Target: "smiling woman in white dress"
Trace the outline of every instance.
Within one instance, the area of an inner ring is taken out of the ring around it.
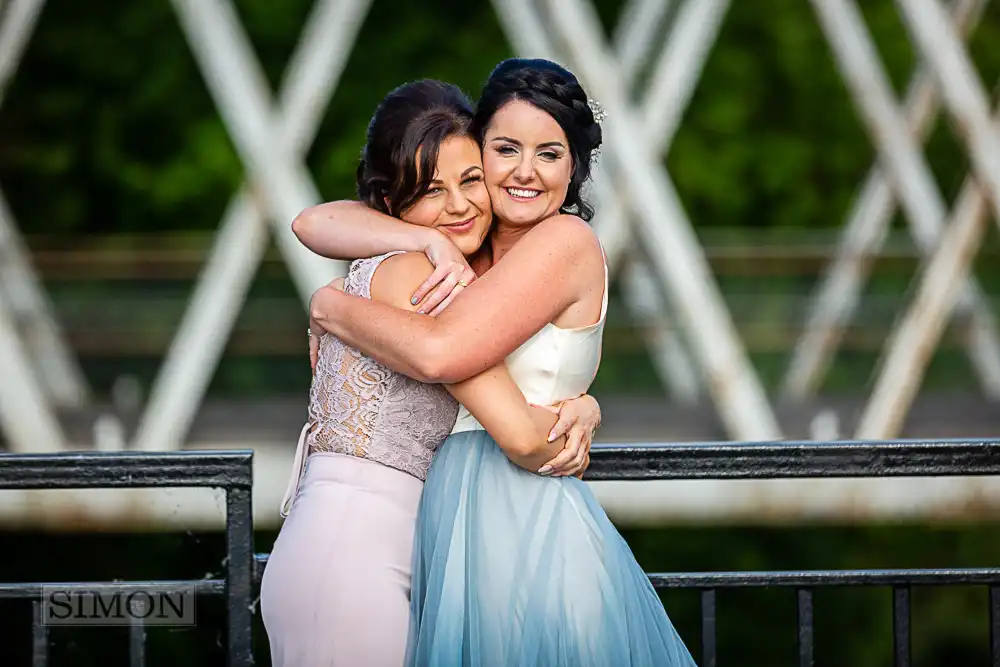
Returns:
[[[413,620],[406,664],[430,667],[486,666],[509,667],[689,667],[695,663],[674,628],[649,580],[585,483],[573,477],[546,477],[512,464],[492,434],[502,416],[463,410],[452,435],[443,443],[428,472],[417,520],[413,578]],[[602,249],[587,221],[593,213],[580,196],[602,133],[582,88],[570,72],[550,61],[512,59],[497,66],[480,97],[473,127],[482,148],[485,180],[493,204],[490,268],[464,290],[445,311],[433,318],[324,288],[314,295],[311,310],[316,324],[398,372],[426,382],[459,383],[504,361],[526,400],[538,404],[554,403],[586,393],[598,370],[607,305],[608,274]],[[330,203],[306,213],[322,222],[310,247],[350,252],[375,228],[398,239],[406,234],[404,223],[341,203]]]

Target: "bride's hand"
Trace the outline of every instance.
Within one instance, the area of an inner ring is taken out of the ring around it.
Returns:
[[[320,343],[320,339],[326,332],[319,323],[310,317],[308,333],[310,366],[314,375],[318,360]],[[345,278],[337,278],[328,285],[328,286],[344,292]]]
[[[420,303],[419,313],[426,313],[435,316],[445,309],[463,289],[474,281],[477,276],[462,253],[444,233],[438,233],[432,238],[436,239],[424,248],[424,253],[436,268],[413,294],[411,301],[414,305]]]
[[[556,406],[540,406],[560,416],[549,435],[550,442],[563,435],[567,436],[566,444],[563,450],[539,471],[550,470],[544,474],[551,476],[575,476],[580,477],[589,465],[589,454],[593,438],[601,423],[601,411],[596,399],[589,395],[584,395],[574,399],[565,401]]]

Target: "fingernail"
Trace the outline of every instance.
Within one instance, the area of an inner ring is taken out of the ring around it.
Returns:
[[[546,465],[539,469],[538,474],[542,475],[546,475],[552,472],[553,469],[552,466]]]
[[[416,311],[418,315],[419,314],[425,314],[425,310],[421,308]]]
[[[556,438],[556,434],[554,432],[550,432],[549,436],[548,437],[548,441],[551,442]]]
[[[416,297],[412,297],[411,300],[411,305],[415,305],[418,303],[418,299]]]

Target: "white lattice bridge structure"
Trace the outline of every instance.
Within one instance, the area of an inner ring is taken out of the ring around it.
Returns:
[[[316,257],[298,244],[288,224],[303,209],[322,200],[304,160],[373,0],[317,0],[279,90],[273,94],[230,0],[171,0],[175,13],[248,177],[220,219],[216,240],[133,433],[125,434],[106,421],[92,444],[70,441],[58,410],[86,405],[92,394],[49,304],[11,211],[0,193],[0,428],[10,451],[57,452],[88,447],[153,451],[214,445],[189,440],[190,429],[270,239],[274,238],[304,304],[314,290],[346,270],[345,264]],[[952,316],[967,318],[965,345],[984,397],[1000,402],[1000,337],[995,316],[969,268],[991,219],[1000,221],[1000,137],[987,95],[963,44],[981,18],[987,0],[895,0],[920,61],[902,101],[896,99],[856,0],[809,0],[834,60],[877,155],[842,226],[839,250],[817,288],[781,389],[782,405],[800,405],[815,395],[856,307],[873,259],[877,257],[898,205],[924,258],[903,314],[889,340],[853,436],[869,440],[899,437],[929,360]],[[786,428],[749,358],[664,162],[730,5],[730,0],[629,0],[609,42],[588,0],[492,0],[513,52],[567,63],[608,111],[602,160],[592,185],[597,228],[634,319],[643,324],[656,369],[667,391],[663,401],[692,406],[706,397],[730,440],[782,440]],[[979,503],[1000,501],[1000,488],[966,478],[960,486],[941,481],[911,487],[909,481],[714,484],[706,482],[599,485],[598,492],[612,514],[624,519],[748,516],[832,516],[864,510],[877,515],[942,513],[975,497]],[[0,505],[2,522],[58,524],[70,515],[100,524],[215,525],[222,516],[220,500],[194,492],[149,492],[128,500],[121,492],[32,496],[26,493]],[[942,109],[964,145],[972,168],[956,202],[945,202],[924,156],[921,144]],[[297,428],[284,441],[252,443],[257,453],[256,510],[262,525],[272,525],[291,462]],[[0,102],[41,13],[44,0],[8,0],[0,4]]]

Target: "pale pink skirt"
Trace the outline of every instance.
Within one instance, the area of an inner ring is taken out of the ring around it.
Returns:
[[[275,667],[403,667],[410,614],[411,559],[415,522],[423,483],[411,475],[365,459],[333,453],[317,453],[309,456],[290,511],[277,537],[262,580],[260,605]]]

